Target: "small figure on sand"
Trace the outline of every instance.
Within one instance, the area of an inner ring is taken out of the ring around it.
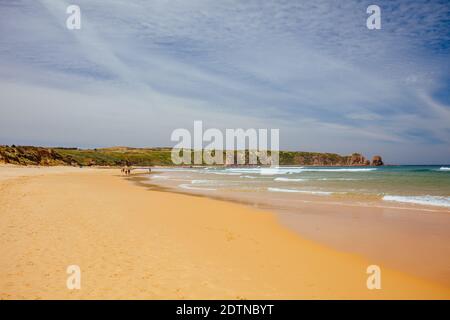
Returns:
[[[129,175],[130,175],[131,171],[132,170],[128,167],[123,167],[121,170],[122,174]]]

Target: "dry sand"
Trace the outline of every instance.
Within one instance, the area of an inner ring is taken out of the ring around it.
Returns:
[[[147,190],[131,183],[120,176],[120,170],[63,168],[20,168],[9,166],[0,166],[0,299],[93,299],[97,298],[176,299],[248,299],[359,298],[363,299],[396,298],[450,298],[450,288],[381,266],[382,290],[368,290],[366,286],[366,269],[371,263],[356,255],[337,251],[304,239],[280,225],[273,214],[237,204],[192,196]],[[69,290],[66,286],[68,265],[79,265],[81,269],[81,290]]]

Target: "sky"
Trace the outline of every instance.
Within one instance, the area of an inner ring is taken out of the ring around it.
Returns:
[[[343,1],[321,0],[309,1],[287,0],[270,1],[242,0],[108,0],[65,1],[47,0],[0,0],[0,144],[91,147],[126,146],[139,147],[174,146],[169,137],[176,128],[193,129],[194,120],[202,120],[204,128],[280,129],[280,149],[348,154],[359,151],[367,156],[382,155],[386,163],[395,164],[450,164],[450,1]],[[81,13],[81,30],[68,30],[66,7],[72,4],[80,5]],[[381,30],[368,30],[366,9],[373,3],[381,8]]]

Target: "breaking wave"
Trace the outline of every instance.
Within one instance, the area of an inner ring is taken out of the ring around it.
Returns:
[[[194,190],[205,191],[214,191],[218,189],[208,188],[194,187],[188,184],[181,184],[177,186],[184,189]]]
[[[450,207],[450,197],[436,196],[432,196],[428,195],[424,196],[403,196],[389,195],[385,195],[383,198],[384,201],[389,201],[405,203],[410,203],[415,204],[435,206],[446,207]]]
[[[293,178],[289,178],[277,177],[279,178],[275,178],[274,181],[296,182],[306,181],[306,179],[302,179],[298,178],[298,179]]]
[[[273,192],[277,192],[296,193],[300,193],[316,195],[331,195],[332,193],[333,192],[315,191],[300,190],[292,189],[276,188],[270,187],[269,186],[268,191]]]

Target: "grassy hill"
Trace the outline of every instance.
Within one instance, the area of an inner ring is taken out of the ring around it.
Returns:
[[[119,147],[95,149],[61,148],[50,148],[27,146],[0,146],[0,162],[22,165],[45,165],[49,166],[60,165],[89,166],[122,166],[127,164],[133,166],[173,165],[171,159],[171,148],[139,148]],[[330,153],[300,152],[280,151],[280,165],[307,165],[340,166],[348,165],[350,166],[371,164],[360,154],[356,153],[346,156]]]

